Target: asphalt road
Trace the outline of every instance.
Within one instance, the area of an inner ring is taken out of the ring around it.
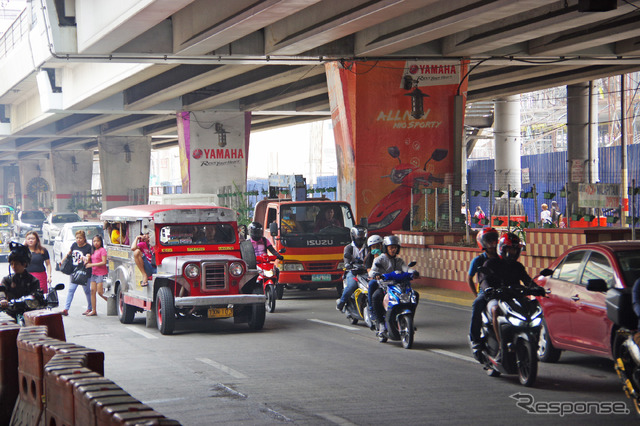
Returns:
[[[421,424],[536,425],[542,422],[557,424],[637,424],[640,419],[627,403],[610,361],[566,352],[558,364],[540,364],[538,380],[534,388],[522,387],[515,376],[489,377],[471,357],[466,341],[470,308],[422,297],[416,318],[417,333],[413,350],[404,350],[399,342],[379,343],[372,332],[362,325],[352,326],[335,308],[335,290],[287,291],[284,300],[278,300],[275,314],[268,314],[264,330],[252,333],[245,324],[235,324],[230,320],[180,324],[174,336],[162,336],[156,329],[146,329],[143,315],[138,314],[133,325],[122,325],[115,316],[106,316],[106,302],[98,299],[98,317],[81,316],[86,307],[85,295],[78,290],[68,317],[64,318],[67,340],[105,352],[105,376],[116,382],[135,397],[167,416],[187,425],[233,424],[368,425],[379,424],[412,425]],[[612,403],[622,403],[630,414],[611,414]],[[53,282],[67,282],[67,277],[56,271]],[[563,406],[564,415],[549,413]],[[585,403],[590,403],[591,414],[584,414]],[[60,293],[61,306],[66,296],[65,290]]]

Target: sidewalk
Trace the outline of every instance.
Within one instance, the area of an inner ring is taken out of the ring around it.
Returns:
[[[419,293],[421,298],[434,301],[456,304],[462,306],[471,307],[472,303],[475,299],[475,297],[470,291],[466,292],[448,289],[423,286],[418,285],[413,287]]]

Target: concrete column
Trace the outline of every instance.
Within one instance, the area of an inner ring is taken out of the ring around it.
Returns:
[[[54,211],[70,211],[69,204],[74,193],[89,191],[91,188],[91,182],[93,162],[93,153],[87,149],[82,151],[52,151],[50,160],[53,177],[53,194],[54,192],[53,207]]]
[[[21,201],[21,187],[19,169],[17,165],[3,167],[2,174],[3,179],[2,182],[2,194],[3,192],[2,204],[7,204],[16,207]]]
[[[210,111],[198,111],[178,113],[178,127],[183,193],[202,193],[213,194],[235,192],[244,192],[246,187],[247,160],[250,126],[250,113],[246,113]]]
[[[102,211],[112,208],[125,205],[147,204],[148,200],[150,167],[151,137],[143,136],[132,137],[122,136],[105,137],[98,137],[100,170],[102,193]]]
[[[509,185],[512,191],[521,192],[521,160],[520,151],[521,147],[520,128],[520,95],[516,95],[498,99],[495,103],[494,141],[495,163],[495,179],[494,190],[499,190],[505,192],[504,197],[497,201],[493,215],[507,216],[507,192]],[[520,198],[512,199],[511,215],[522,215],[524,212]]]
[[[567,215],[578,211],[578,185],[585,182],[588,175],[588,170],[590,154],[589,139],[589,83],[585,82],[567,86],[567,150],[569,193],[567,200]],[[579,174],[577,170],[584,170]]]
[[[21,205],[23,210],[53,208],[52,197],[52,179],[51,166],[48,160],[21,160],[19,163],[20,177],[22,192],[22,201]]]

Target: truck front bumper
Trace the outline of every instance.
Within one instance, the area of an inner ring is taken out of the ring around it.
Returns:
[[[245,294],[241,295],[217,296],[187,297],[176,297],[174,303],[177,308],[202,307],[224,305],[238,305],[261,304],[265,304],[265,296],[257,294]]]

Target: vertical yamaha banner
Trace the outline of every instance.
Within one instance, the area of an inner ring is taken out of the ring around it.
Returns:
[[[393,230],[408,229],[411,204],[411,189],[443,185],[445,177],[451,180],[454,169],[454,99],[457,94],[466,95],[466,79],[461,83],[468,66],[467,61],[378,61],[374,62],[333,62],[326,65],[331,111],[338,161],[339,198],[350,202],[355,207],[357,218],[367,217],[370,233],[388,234]]]

